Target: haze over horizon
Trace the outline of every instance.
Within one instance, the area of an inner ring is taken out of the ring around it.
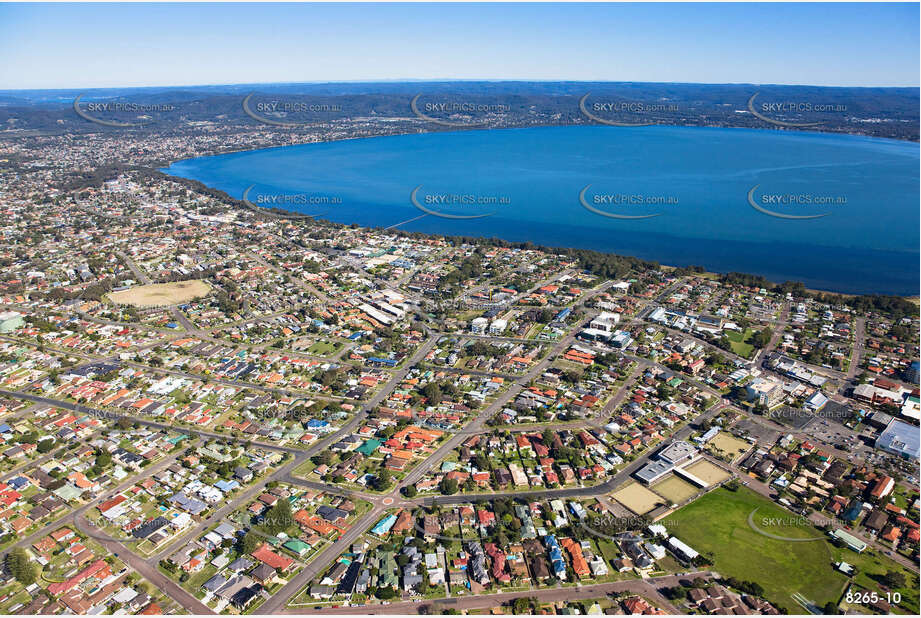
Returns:
[[[0,5],[0,52],[7,61],[0,68],[0,89],[120,88],[292,83],[433,81],[589,81],[720,84],[765,84],[855,87],[917,87],[919,83],[919,4],[647,4],[397,4],[161,4]]]

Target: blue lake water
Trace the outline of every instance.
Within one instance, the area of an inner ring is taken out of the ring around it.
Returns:
[[[635,256],[672,265],[701,265],[711,270],[755,273],[776,281],[799,280],[814,288],[849,293],[919,294],[919,145],[911,143],[851,136],[786,131],[654,126],[632,128],[589,126],[428,133],[292,146],[184,160],[162,171],[196,180],[240,198],[249,187],[248,201],[313,214],[332,221],[440,234],[492,237],[558,247],[579,247]],[[824,216],[810,219],[779,218],[763,211],[795,216]]]

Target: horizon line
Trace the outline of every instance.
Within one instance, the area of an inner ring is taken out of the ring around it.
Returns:
[[[174,84],[103,86],[71,86],[28,88],[0,88],[0,92],[10,93],[17,92],[34,92],[111,90],[116,89],[161,89],[239,87],[250,86],[364,84],[459,83],[580,84],[646,84],[707,86],[804,87],[842,89],[919,89],[921,85],[914,84],[904,85],[839,85],[796,83],[719,82],[668,81],[615,80],[561,79],[491,78],[378,78],[374,79],[285,81],[216,83]]]

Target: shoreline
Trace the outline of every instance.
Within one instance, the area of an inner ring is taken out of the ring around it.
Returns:
[[[494,127],[410,132],[316,140],[261,148],[247,148],[168,161],[150,169],[163,177],[176,181],[197,184],[225,197],[225,201],[244,210],[270,217],[292,221],[311,219],[299,211],[277,206],[257,206],[255,211],[238,198],[233,197],[223,190],[195,179],[165,171],[179,163],[200,159],[269,151],[292,147],[389,137],[449,133],[462,133],[470,131],[516,130],[581,126],[590,127],[596,125],[540,125],[527,127]],[[754,277],[759,277],[776,286],[785,283],[801,284],[806,292],[813,294],[832,295],[845,298],[866,297],[886,297],[903,299],[921,307],[921,294],[894,294],[878,292],[847,292],[807,287],[805,282],[793,279],[779,282],[757,273],[736,271],[731,269],[723,271],[711,271],[706,264],[690,264],[686,266],[666,264],[653,259],[621,254],[611,251],[569,246],[551,246],[530,241],[538,248],[551,251],[588,251],[657,263],[661,268],[673,270],[701,266],[706,271],[694,274],[719,278],[730,273],[737,273]],[[910,141],[855,134],[813,131],[782,131],[785,135],[838,136],[890,143],[915,143]],[[496,240],[512,245],[523,242],[492,236],[459,236],[441,233],[418,232],[395,230],[400,234],[414,234],[432,238],[465,238],[487,241]],[[746,127],[655,125],[651,128],[662,127],[753,131],[758,133],[780,131],[768,128],[760,129]],[[342,223],[318,218],[326,225],[347,227],[354,225],[363,229],[383,231],[391,229],[378,226],[370,226],[357,223]]]
[[[275,206],[271,208],[256,206],[257,211],[249,208],[240,200],[231,196],[221,189],[203,183],[194,179],[160,172],[173,181],[185,181],[199,183],[214,191],[225,194],[232,206],[262,216],[291,221],[323,221],[324,225],[339,227],[356,226],[363,229],[385,231],[384,227],[373,227],[352,223],[344,223],[304,216],[297,211]],[[917,305],[921,306],[921,295],[908,295],[888,294],[875,292],[858,294],[805,287],[805,282],[792,280],[789,282],[802,284],[807,293],[838,296],[847,298],[866,297],[885,297],[900,298]],[[595,251],[599,253],[643,260],[639,257],[618,254],[611,251],[601,251],[568,246],[547,246],[535,244],[535,248],[551,251],[580,250]],[[413,232],[402,230],[394,230],[399,234],[413,234],[431,238],[457,238],[459,237],[443,234],[435,234],[424,232]],[[700,276],[710,276],[717,278],[736,271],[721,272],[708,270],[706,265],[699,265],[704,267],[705,271],[693,274]],[[468,237],[485,241],[498,240],[511,245],[518,242],[501,238],[485,237]],[[691,267],[667,264],[656,261],[662,269],[675,270]],[[740,274],[763,278],[763,275],[745,272]],[[787,282],[767,281],[775,285],[780,285]]]
[[[279,207],[270,208],[257,206],[255,211],[222,190],[205,184],[213,191],[224,193],[233,202],[233,206],[245,211],[264,216],[292,221],[314,221],[313,217],[305,217],[296,211]],[[805,287],[804,283],[800,281],[790,281],[794,283],[802,283],[806,292],[814,294],[831,295],[847,298],[868,297],[883,297],[900,298],[917,305],[921,306],[921,295],[905,295],[874,293],[866,293],[858,294]],[[580,250],[595,251],[599,253],[643,260],[635,256],[625,256],[609,251],[601,251],[562,246],[554,247],[534,244],[536,249],[550,251]],[[386,228],[366,226],[354,223],[341,223],[323,219],[317,219],[327,226],[344,227],[356,226],[360,229],[386,231]],[[421,232],[410,232],[403,230],[395,230],[399,234],[412,234],[430,238],[459,238],[450,235]],[[706,270],[693,275],[705,277],[709,276],[716,279],[733,271],[721,272]],[[667,270],[678,270],[690,267],[673,265],[657,262],[660,268]],[[191,178],[171,175],[161,172],[172,180],[177,181],[201,182]],[[471,238],[485,241],[496,240],[509,244],[516,244],[516,242],[500,238],[480,237]],[[764,277],[756,273],[739,273],[755,277]],[[780,286],[782,282],[767,280],[772,284]]]

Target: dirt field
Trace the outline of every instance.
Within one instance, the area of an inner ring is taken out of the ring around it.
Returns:
[[[707,483],[708,487],[720,482],[731,476],[727,472],[715,465],[704,459],[701,459],[688,466],[684,467],[689,473]]]
[[[129,289],[110,293],[106,296],[114,303],[144,308],[180,304],[209,294],[211,289],[208,284],[200,280],[187,281],[136,286]]]
[[[634,482],[612,493],[612,496],[616,501],[638,515],[642,515],[654,509],[656,505],[666,502],[663,498],[638,483]]]
[[[732,461],[750,449],[751,445],[747,442],[725,432],[720,432],[710,441],[709,446],[712,447],[714,453],[721,455],[728,455]]]
[[[671,475],[649,488],[653,491],[675,504],[679,504],[698,493],[701,489],[675,475]]]

